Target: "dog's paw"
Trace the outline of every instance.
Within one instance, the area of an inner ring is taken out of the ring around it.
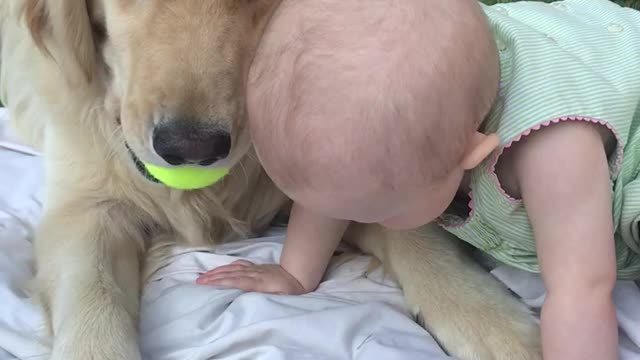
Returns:
[[[474,336],[461,340],[450,341],[446,349],[457,358],[465,360],[541,360],[542,358],[539,329],[538,325],[530,318],[529,321],[523,322],[516,320],[496,326],[496,324],[484,326],[482,330],[484,331],[484,336]]]
[[[109,344],[100,344],[96,346],[89,346],[81,340],[75,343],[64,343],[56,342],[52,351],[50,360],[141,360],[141,356],[137,346],[132,346],[128,349],[117,349],[109,348]]]
[[[141,356],[137,341],[136,330],[114,321],[109,323],[101,323],[97,318],[96,321],[81,324],[74,321],[67,321],[65,326],[61,327],[55,336],[50,360],[141,360]]]
[[[465,360],[542,360],[539,324],[526,306],[514,298],[508,299],[504,298],[502,306],[477,308],[472,312],[461,311],[451,314],[450,322],[438,324],[435,328],[430,326],[429,319],[423,319],[419,314],[418,319],[427,329],[431,331],[446,352],[458,359]]]

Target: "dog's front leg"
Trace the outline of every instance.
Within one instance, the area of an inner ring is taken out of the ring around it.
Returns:
[[[85,200],[48,210],[36,237],[36,250],[37,266],[36,289],[50,317],[50,323],[54,338],[51,360],[136,360],[141,358],[137,343],[137,321],[140,285],[139,262],[141,234],[130,211],[125,206],[110,204],[97,205],[95,201]],[[92,204],[96,208],[86,208]]]
[[[541,356],[539,328],[529,310],[520,302],[497,280],[468,257],[460,246],[459,240],[435,226],[428,226],[420,231],[390,231],[378,226],[355,225],[347,233],[347,240],[358,245],[361,249],[378,257],[401,284],[408,304],[413,311],[422,318],[424,325],[448,353],[461,360],[540,360]]]

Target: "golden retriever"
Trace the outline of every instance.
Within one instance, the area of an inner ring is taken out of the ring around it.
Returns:
[[[258,41],[271,18],[276,21],[286,8],[320,0],[204,0],[7,0],[0,2],[0,95],[10,110],[12,124],[25,141],[43,150],[46,169],[45,215],[36,236],[37,275],[34,289],[47,312],[53,337],[52,356],[53,360],[133,360],[141,358],[136,339],[139,297],[143,283],[141,275],[148,249],[166,244],[211,245],[262,232],[288,202],[261,169],[251,146],[245,123],[245,82]],[[401,283],[409,306],[447,352],[461,359],[539,359],[539,330],[527,308],[510,295],[506,289],[465,255],[457,241],[433,226],[418,232],[390,232],[377,227],[357,225],[351,228],[345,239],[376,256]],[[141,160],[158,164],[194,163],[198,166],[231,166],[231,174],[215,186],[196,191],[175,191],[154,182],[139,166]]]

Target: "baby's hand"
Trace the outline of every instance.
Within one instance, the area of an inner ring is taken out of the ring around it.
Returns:
[[[197,284],[204,285],[212,285],[240,289],[249,292],[258,292],[274,294],[301,295],[308,292],[299,282],[296,278],[279,265],[273,264],[257,265],[245,260],[240,260],[227,265],[221,266],[201,275],[196,281]]]

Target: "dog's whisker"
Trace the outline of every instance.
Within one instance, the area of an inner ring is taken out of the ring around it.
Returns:
[[[108,122],[104,122],[97,124],[100,129],[100,134],[108,134],[105,139],[106,147],[106,160],[109,161],[113,160],[117,155],[123,144],[123,134],[120,126],[113,126],[113,124]],[[101,102],[93,105],[88,111],[94,118],[106,112],[105,104]],[[105,117],[109,118],[109,116]],[[104,117],[106,116],[99,116]]]
[[[120,127],[115,127],[110,134],[106,139],[107,160],[113,160],[118,153],[120,148],[124,143],[124,136],[122,132]]]
[[[252,152],[250,152],[246,155],[247,157],[247,158],[254,161],[258,161],[259,163],[259,160],[256,154]]]
[[[122,145],[123,143],[124,145],[124,138],[123,133],[119,132],[113,137],[113,141],[109,144],[108,143],[109,153],[108,155],[110,160],[112,160],[117,157],[121,149]]]
[[[245,184],[248,188],[250,185],[249,180],[249,176],[245,166],[243,162],[239,162],[238,164],[242,170],[244,175]]]

